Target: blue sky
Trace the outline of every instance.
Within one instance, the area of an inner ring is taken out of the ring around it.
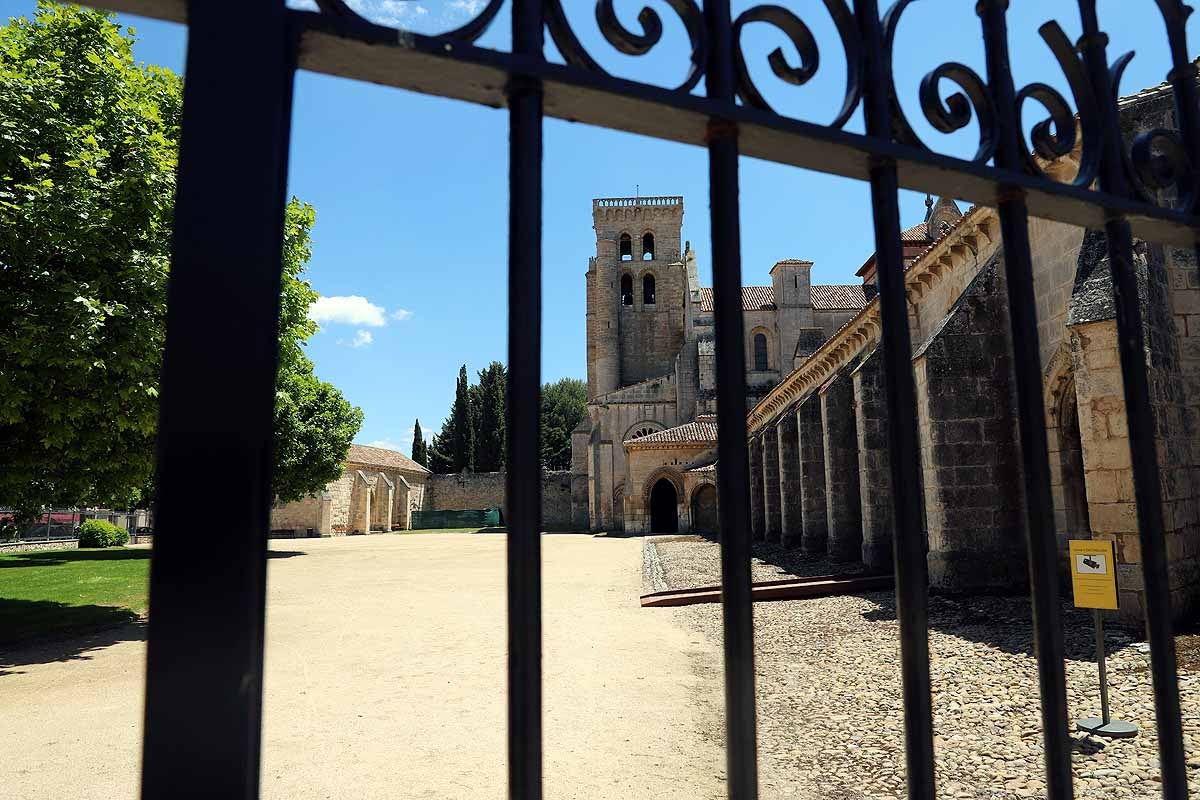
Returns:
[[[507,112],[302,72],[296,82],[289,191],[317,208],[308,278],[324,298],[317,310],[323,326],[308,347],[320,376],[341,388],[366,414],[358,442],[409,449],[414,417],[430,437],[449,409],[460,363],[474,373],[506,353]],[[706,153],[701,149],[548,119],[545,134],[543,378],[585,377],[584,272],[595,247],[590,215],[592,197],[674,194],[685,196],[684,235],[698,251],[703,282],[710,280]],[[848,283],[873,248],[869,194],[864,184],[743,158],[741,178],[743,282],[765,284],[769,267],[783,257],[812,259],[814,282]],[[923,0],[907,10],[898,35],[896,74],[904,108],[926,142],[938,151],[966,156],[974,151],[976,128],[943,137],[924,123],[916,103],[920,77],[946,60],[960,61],[984,72],[979,26],[970,0]],[[747,59],[762,91],[780,112],[817,122],[830,121],[839,107],[845,72],[840,46],[822,3],[815,0],[781,0],[809,23],[823,48],[820,71],[812,83],[798,89],[779,82],[766,65],[766,55],[778,45],[791,52],[782,35],[762,24],[745,28]],[[617,0],[617,12],[632,27],[643,4],[659,10],[667,32],[655,52],[641,59],[616,55],[596,32],[591,0],[568,0],[565,4],[577,34],[603,66],[621,76],[672,86],[683,80],[687,61],[685,32],[663,0]],[[1101,22],[1112,38],[1110,55],[1137,50],[1122,87],[1125,94],[1162,81],[1170,65],[1161,20],[1153,0],[1100,0]],[[1066,91],[1065,79],[1035,29],[1054,18],[1074,40],[1080,30],[1075,0],[1013,0],[1009,16],[1016,86],[1040,80]],[[429,33],[451,29],[481,0],[356,0],[352,3],[377,22]],[[186,46],[186,28],[135,17],[121,17],[137,29],[136,57],[182,72]],[[479,44],[506,50],[509,15],[506,7]],[[924,215],[923,194],[902,194],[902,222],[915,225]],[[34,0],[0,0],[0,18],[31,13]],[[1039,121],[1036,104],[1029,104],[1027,123]],[[735,14],[753,5],[734,1]],[[861,131],[858,115],[846,127]]]

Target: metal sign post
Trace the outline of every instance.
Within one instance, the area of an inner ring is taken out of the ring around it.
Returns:
[[[1101,716],[1083,718],[1075,721],[1079,730],[1109,738],[1129,738],[1137,735],[1138,729],[1131,723],[1111,718],[1108,692],[1102,609],[1118,609],[1113,541],[1107,540],[1073,540],[1069,542],[1074,600],[1076,607],[1093,609],[1101,705]]]

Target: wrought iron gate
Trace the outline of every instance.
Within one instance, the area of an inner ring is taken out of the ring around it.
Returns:
[[[691,70],[684,84],[671,90],[610,76],[571,31],[561,0],[512,0],[512,52],[497,52],[474,44],[497,17],[502,0],[490,0],[470,23],[444,36],[422,36],[372,24],[340,0],[318,0],[319,12],[288,10],[281,0],[98,0],[95,4],[190,25],[160,429],[158,529],[151,576],[143,793],[146,798],[258,796],[266,540],[280,258],[293,77],[297,67],[510,109],[508,550],[509,795],[537,799],[542,794],[539,402],[543,116],[549,115],[708,148],[717,362],[728,794],[744,800],[757,796],[746,418],[738,211],[738,154],[870,181],[873,206],[889,412],[908,791],[913,800],[935,798],[926,597],[915,401],[903,280],[897,191],[902,186],[998,206],[1006,255],[1048,790],[1053,800],[1073,797],[1050,489],[1027,219],[1031,215],[1106,230],[1116,293],[1121,362],[1132,445],[1164,798],[1183,800],[1187,792],[1156,457],[1132,248],[1134,236],[1193,247],[1197,237],[1195,165],[1200,164],[1200,108],[1183,26],[1190,9],[1179,0],[1158,0],[1172,57],[1179,131],[1150,130],[1127,151],[1118,126],[1116,92],[1128,55],[1110,63],[1094,0],[1078,0],[1084,35],[1073,45],[1054,21],[1039,29],[1068,79],[1080,125],[1067,98],[1043,83],[1016,88],[1009,67],[1005,0],[978,0],[987,75],[955,63],[942,64],[921,83],[922,112],[938,131],[956,131],[978,118],[980,149],[970,162],[931,152],[914,134],[895,95],[891,72],[894,33],[909,0],[900,0],[880,18],[877,0],[826,0],[848,62],[844,104],[833,125],[820,126],[779,115],[770,108],[750,76],[739,39],[746,23],[765,22],[786,33],[802,58],[794,67],[776,50],[769,64],[780,79],[800,86],[816,72],[819,46],[803,20],[779,6],[759,5],[732,19],[729,0],[664,0],[688,30]],[[651,8],[639,14],[640,33],[623,27],[610,0],[597,0],[595,14],[608,45],[629,56],[647,54],[662,37],[662,20]],[[220,473],[231,500],[220,546],[195,547],[192,542],[212,539],[207,522],[191,514],[194,493]],[[1068,153],[1081,144],[1080,173],[1070,185],[1042,174],[1038,162]],[[198,365],[217,364],[240,391],[212,394]],[[1019,113],[1029,99],[1050,113],[1026,140]],[[213,326],[207,298],[215,290],[233,307]],[[542,52],[547,30],[566,64],[549,63]],[[866,134],[842,130],[861,104]],[[1160,208],[1151,193],[1169,187],[1179,202]],[[948,100],[939,99],[942,80],[956,86]]]

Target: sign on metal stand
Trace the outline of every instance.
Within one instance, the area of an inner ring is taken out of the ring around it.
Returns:
[[[1111,718],[1108,693],[1102,609],[1116,610],[1118,606],[1113,542],[1109,540],[1071,540],[1069,546],[1074,603],[1076,607],[1093,609],[1096,639],[1096,654],[1098,666],[1101,706],[1101,716],[1083,718],[1075,721],[1079,729],[1100,736],[1111,738],[1128,738],[1136,736],[1138,729],[1131,723]]]

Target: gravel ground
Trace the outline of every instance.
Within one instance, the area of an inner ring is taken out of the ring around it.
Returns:
[[[840,800],[904,796],[898,626],[891,592],[865,595],[755,604],[755,640],[762,796]],[[1028,601],[1015,598],[978,598],[955,600],[934,597],[930,607],[930,641],[939,797],[1003,800],[1045,796],[1037,680]],[[1148,800],[1160,796],[1148,649],[1117,630],[1107,632],[1110,697],[1114,716],[1137,724],[1141,733],[1132,740],[1108,740],[1076,734],[1073,756],[1076,793],[1081,798]],[[1100,714],[1090,613],[1063,606],[1070,718]],[[673,589],[719,582],[719,547],[696,536],[653,540],[665,583]],[[1179,677],[1192,788],[1200,786],[1200,676],[1194,663],[1184,663]],[[847,570],[767,546],[756,550],[753,580]],[[721,632],[720,605],[707,605],[654,611],[680,614],[683,621],[719,643]],[[715,730],[708,735],[719,744],[723,731]]]

